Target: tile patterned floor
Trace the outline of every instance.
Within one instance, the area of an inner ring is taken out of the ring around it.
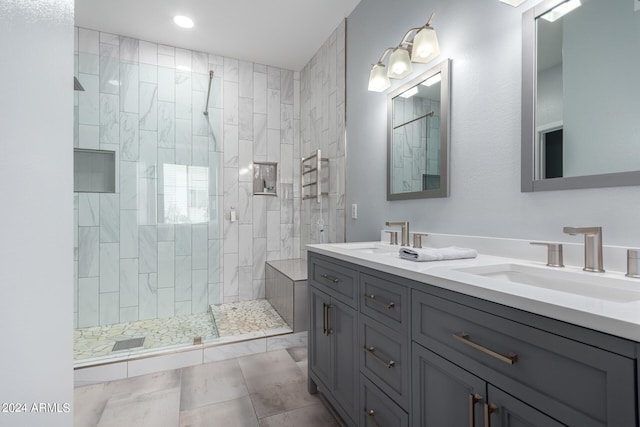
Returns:
[[[220,337],[244,334],[255,331],[282,328],[287,327],[286,323],[266,299],[236,302],[210,306],[211,311]]]
[[[340,425],[317,397],[307,393],[307,347],[295,347],[175,370],[76,388],[74,402],[74,425],[79,427],[88,426],[108,427],[113,426],[193,427],[208,426],[241,427],[299,427],[332,427]]]
[[[133,355],[192,344],[195,337],[201,337],[203,343],[211,343],[223,338],[225,342],[229,342],[229,337],[256,332],[263,336],[271,330],[281,333],[289,327],[273,308],[266,299],[223,304],[210,307],[211,312],[186,316],[177,316],[167,319],[152,319],[121,324],[75,329],[74,334],[74,361],[79,362],[99,361],[108,358],[125,358]],[[120,351],[111,351],[116,341],[135,337],[145,337],[143,347]],[[212,314],[216,320],[212,321]]]

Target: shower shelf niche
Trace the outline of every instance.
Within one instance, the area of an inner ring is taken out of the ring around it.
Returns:
[[[115,181],[116,171],[115,152],[113,151],[84,149],[74,148],[74,192],[115,193],[116,189]]]
[[[262,195],[277,196],[277,183],[278,179],[277,170],[277,162],[253,162],[253,195]]]
[[[322,176],[323,170],[328,170],[329,163],[329,159],[321,157],[321,150],[317,149],[314,153],[307,157],[301,159],[301,178],[302,200],[311,199],[315,199],[319,203],[323,195],[328,195],[328,191],[322,191],[322,184],[324,179],[328,184],[328,176]]]

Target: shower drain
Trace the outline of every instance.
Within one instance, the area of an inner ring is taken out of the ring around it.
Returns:
[[[116,342],[112,350],[112,351],[116,351],[130,349],[140,347],[142,347],[145,339],[145,337],[141,337],[137,338],[134,338],[117,341]]]

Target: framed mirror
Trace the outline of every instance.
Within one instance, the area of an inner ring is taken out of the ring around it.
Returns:
[[[448,166],[450,87],[450,59],[447,59],[409,82],[401,86],[388,94],[387,195],[387,200],[399,200],[442,197],[448,197]]]
[[[640,80],[637,75],[640,64],[640,8],[637,2],[626,0],[546,0],[524,13],[523,18],[521,188],[523,192],[636,185],[640,185],[640,120],[636,117],[640,107]]]

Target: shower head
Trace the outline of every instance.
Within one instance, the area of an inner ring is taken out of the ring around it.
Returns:
[[[84,91],[84,89],[83,87],[75,76],[74,77],[74,91]]]

